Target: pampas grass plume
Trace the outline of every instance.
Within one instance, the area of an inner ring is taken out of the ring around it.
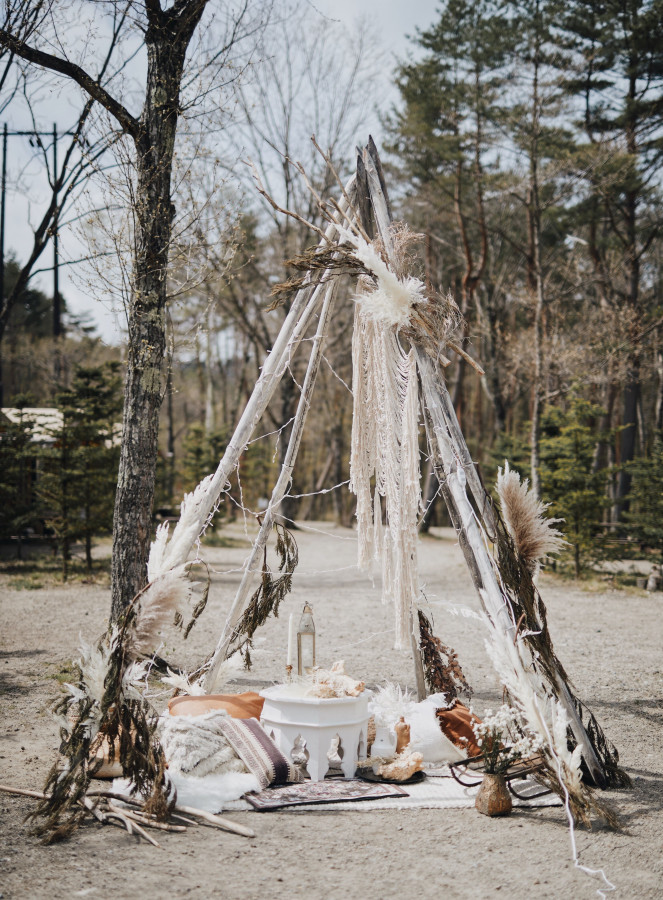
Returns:
[[[129,658],[137,659],[143,656],[150,656],[155,653],[161,640],[161,636],[173,623],[177,614],[183,616],[187,610],[195,583],[188,580],[186,564],[182,564],[164,573],[148,585],[140,599],[140,605],[136,620],[127,638],[126,646]]]
[[[519,473],[510,469],[507,460],[503,469],[498,469],[497,489],[503,518],[518,553],[526,562],[530,569],[535,570],[542,559],[547,555],[560,552],[567,543],[562,534],[554,525],[564,520],[546,518],[545,513],[549,505],[538,500],[528,488],[529,483],[527,479],[521,482]]]

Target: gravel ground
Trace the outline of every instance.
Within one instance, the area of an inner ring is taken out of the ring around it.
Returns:
[[[0,793],[0,896],[4,898],[206,898],[219,895],[235,900],[269,897],[381,900],[385,898],[484,898],[499,890],[512,898],[591,898],[600,883],[574,868],[564,809],[518,810],[507,819],[485,819],[473,809],[349,812],[234,813],[257,832],[253,841],[204,827],[160,837],[161,852],[115,829],[89,824],[66,843],[44,848],[29,834],[24,819],[34,801]],[[625,825],[621,832],[577,830],[576,837],[581,865],[604,870],[622,898],[663,897],[663,769],[662,710],[663,594],[609,590],[605,584],[591,589],[545,576],[540,580],[556,650],[578,690],[619,750],[623,764],[635,782],[632,790],[610,792]],[[9,590],[6,576],[0,582],[0,782],[39,790],[58,747],[57,729],[47,710],[58,689],[58,675],[75,656],[79,633],[89,641],[104,631],[110,600],[108,588],[79,584],[35,590]],[[393,649],[392,610],[380,605],[379,589],[354,567],[356,544],[353,531],[320,524],[319,529],[296,532],[301,556],[292,595],[284,602],[281,615],[264,626],[251,673],[243,673],[231,690],[258,689],[283,677],[288,614],[309,600],[314,606],[319,663],[345,659],[347,671],[373,685],[389,679],[413,687],[412,661]],[[449,613],[449,606],[479,607],[453,533],[442,528],[420,542],[420,571],[437,633],[456,650],[475,693],[473,703],[477,712],[500,702],[500,689],[485,652],[478,622]],[[223,532],[233,546],[203,551],[213,570],[209,606],[185,645],[176,639],[164,655],[185,665],[195,665],[214,647],[248,547],[241,529],[228,527]]]

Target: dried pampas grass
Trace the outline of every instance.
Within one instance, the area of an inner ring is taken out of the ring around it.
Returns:
[[[177,621],[181,621],[189,607],[195,583],[189,580],[187,574],[187,565],[183,564],[166,572],[150,583],[140,597],[135,620],[127,631],[125,645],[128,657],[136,659],[145,656],[153,655],[161,642],[163,633]]]
[[[521,482],[519,473],[510,469],[507,460],[503,469],[498,470],[497,488],[502,515],[507,529],[514,542],[516,550],[533,574],[537,571],[540,563],[545,556],[560,552],[567,543],[562,534],[554,525],[564,520],[556,518],[546,518],[545,513],[549,505],[538,500],[529,489],[527,479]]]

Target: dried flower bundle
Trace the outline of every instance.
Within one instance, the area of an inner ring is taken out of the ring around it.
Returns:
[[[559,530],[553,526],[564,520],[547,518],[545,514],[550,504],[540,502],[528,488],[528,480],[521,482],[519,473],[509,468],[507,460],[504,469],[498,469],[497,489],[503,520],[513,541],[516,551],[534,573],[545,556],[560,552],[567,543]]]
[[[426,683],[431,693],[444,693],[448,702],[457,699],[459,694],[463,693],[470,697],[473,692],[465,677],[455,652],[452,648],[445,646],[439,638],[433,634],[431,623],[420,609],[418,615],[420,639],[420,649]]]
[[[82,642],[77,684],[65,684],[67,693],[56,706],[56,718],[60,725],[62,764],[58,761],[49,772],[44,790],[45,796],[33,814],[40,821],[33,830],[48,843],[67,837],[85,817],[87,808],[83,801],[92,778],[103,761],[94,757],[93,746],[99,734],[103,735],[109,749],[109,763],[119,758],[124,775],[144,799],[144,813],[160,820],[167,818],[175,802],[167,777],[165,760],[156,735],[157,714],[144,696],[149,664],[142,658],[156,654],[166,628],[175,624],[181,625],[190,606],[194,584],[188,578],[188,565],[182,564],[157,576],[136,597],[118,625],[113,625],[95,646]],[[193,611],[192,621],[199,615],[206,598],[206,593]]]
[[[543,742],[539,735],[528,733],[527,724],[517,710],[505,703],[495,711],[486,710],[483,721],[473,723],[473,728],[484,762],[486,773],[503,774],[516,762],[530,758],[540,750]]]
[[[280,605],[292,588],[292,576],[298,563],[298,548],[293,536],[282,524],[275,524],[274,529],[277,535],[275,548],[279,558],[279,570],[282,574],[275,578],[267,562],[267,548],[264,552],[261,583],[251,598],[241,619],[236,626],[231,643],[230,654],[238,652],[243,655],[246,669],[251,667],[250,651],[253,646],[253,638],[256,631],[272,613],[277,618]]]

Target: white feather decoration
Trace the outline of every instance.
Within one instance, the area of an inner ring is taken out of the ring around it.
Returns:
[[[148,581],[153,582],[171,570],[181,567],[187,560],[193,546],[205,527],[208,517],[206,512],[208,495],[208,491],[215,474],[210,474],[199,483],[193,492],[184,495],[180,508],[180,517],[169,540],[169,527],[167,522],[159,526],[155,540],[152,544],[148,562]]]
[[[388,682],[376,690],[369,700],[369,714],[374,717],[376,727],[392,727],[402,717],[407,717],[416,706],[416,700],[407,690],[403,690],[399,684]]]
[[[87,697],[96,704],[100,704],[105,691],[105,684],[111,654],[116,646],[119,634],[115,626],[109,635],[100,646],[88,643],[79,635],[80,645],[79,651],[81,655],[77,663],[81,671],[82,679]]]
[[[160,678],[161,682],[168,685],[183,694],[193,696],[203,695],[205,692],[202,684],[196,681],[191,681],[189,675],[185,672],[176,673],[168,668],[167,675]]]
[[[149,671],[149,661],[145,660],[133,660],[127,665],[122,674],[122,690],[123,694],[126,698],[135,700],[142,699],[147,686],[147,678]]]
[[[166,630],[172,625],[177,613],[184,617],[188,610],[195,583],[188,580],[186,563],[167,571],[158,577],[147,586],[139,600],[139,608],[134,625],[127,637],[126,648],[130,657],[136,658],[154,655]]]
[[[362,236],[348,229],[339,228],[341,238],[353,246],[354,254],[374,276],[377,284],[374,289],[357,295],[355,299],[365,317],[378,321],[384,326],[400,328],[409,323],[413,305],[426,302],[425,285],[422,281],[411,276],[401,279],[389,268],[372,243],[367,243]]]

